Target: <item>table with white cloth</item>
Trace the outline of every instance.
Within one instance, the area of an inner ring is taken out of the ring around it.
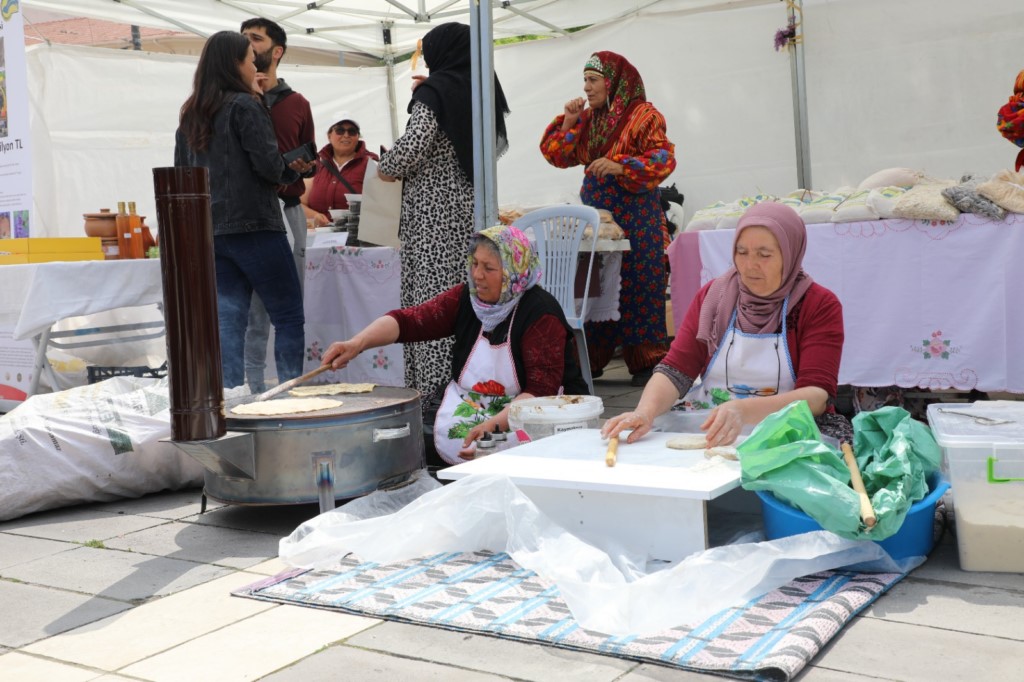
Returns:
[[[162,287],[159,260],[142,259],[138,260],[59,262],[0,266],[0,325],[14,342],[31,339],[34,355],[30,385],[26,393],[31,396],[38,388],[40,374],[50,368],[45,357],[52,330],[57,323],[70,318],[162,303]],[[77,334],[95,333],[96,328],[77,330]]]
[[[351,247],[334,244],[321,246],[320,234],[306,250],[306,270],[304,274],[305,349],[304,370],[310,371],[320,366],[325,349],[334,341],[349,339],[378,317],[400,306],[401,281],[399,251],[390,247]],[[404,386],[404,359],[401,344],[393,344],[361,354],[343,370],[327,372],[321,382],[365,382],[394,386]],[[617,320],[620,283],[621,252],[629,249],[628,240],[599,240],[596,247],[600,294],[590,297],[586,319],[590,321]],[[589,244],[583,244],[581,251],[589,251]]]
[[[843,306],[845,338],[838,383],[862,386],[894,386],[939,389],[1024,392],[1024,354],[1016,352],[1024,335],[1024,307],[1019,303],[1021,284],[1015,273],[1024,259],[1024,215],[1011,214],[1003,221],[994,221],[966,213],[952,222],[898,219],[809,225],[804,270],[818,283],[835,292]],[[673,317],[680,324],[699,288],[731,267],[734,229],[681,234],[669,247]]]

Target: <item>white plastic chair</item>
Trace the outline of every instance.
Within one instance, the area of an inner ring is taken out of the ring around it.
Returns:
[[[586,314],[600,217],[596,208],[580,205],[559,205],[536,210],[522,216],[514,222],[515,226],[532,237],[537,249],[543,273],[540,283],[543,288],[555,297],[561,306],[575,337],[583,376],[592,394],[594,389],[584,331],[584,321]],[[577,307],[574,291],[580,254],[580,247],[587,225],[592,227],[593,236],[590,240],[587,273],[582,301]]]

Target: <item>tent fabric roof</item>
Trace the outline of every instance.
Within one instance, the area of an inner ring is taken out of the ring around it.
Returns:
[[[264,16],[278,22],[289,35],[289,44],[314,48],[363,52],[383,58],[389,53],[399,55],[413,51],[419,39],[436,24],[451,21],[469,22],[470,0],[255,0],[22,0],[23,6],[156,28],[183,30],[205,36],[239,25],[243,20],[255,16]],[[531,34],[552,36],[564,34],[567,28],[607,23],[636,13],[694,11],[770,3],[776,0],[506,0],[493,2],[493,36],[499,38]],[[385,45],[383,28],[390,27],[391,45]]]

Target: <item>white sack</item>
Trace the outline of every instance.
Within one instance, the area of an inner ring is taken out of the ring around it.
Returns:
[[[167,380],[126,378],[120,377],[60,392],[33,396],[0,419],[0,520],[12,519],[29,513],[83,502],[110,501],[124,497],[137,497],[150,492],[196,486],[202,483],[204,468],[171,444],[157,442],[170,436],[169,400]]]
[[[836,567],[888,557],[875,543],[849,541],[823,531],[767,542],[727,546],[699,552],[666,569],[648,573],[636,557],[625,557],[609,546],[597,547],[583,542],[550,520],[505,476],[471,476],[432,491],[401,507],[417,491],[403,492],[395,513],[369,518],[388,509],[379,499],[354,502],[306,521],[280,543],[280,558],[291,565],[309,568],[326,566],[351,551],[367,562],[392,563],[443,552],[505,551],[521,566],[556,584],[576,620],[586,629],[614,635],[647,635],[706,618],[721,610],[746,601],[799,577]]]

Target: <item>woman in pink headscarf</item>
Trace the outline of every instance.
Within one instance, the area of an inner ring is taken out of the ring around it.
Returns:
[[[709,446],[734,443],[744,425],[754,424],[795,400],[806,400],[823,434],[845,440],[853,438],[848,420],[833,411],[844,335],[841,303],[831,291],[815,283],[801,268],[807,240],[805,225],[797,213],[786,205],[768,202],[752,206],[739,221],[733,247],[734,267],[699,290],[664,360],[656,368],[635,410],[609,420],[601,432],[607,437],[618,436],[621,431],[633,429],[626,442],[633,442],[651,430],[653,419],[673,407],[682,397],[681,409],[711,410],[702,426]]]

